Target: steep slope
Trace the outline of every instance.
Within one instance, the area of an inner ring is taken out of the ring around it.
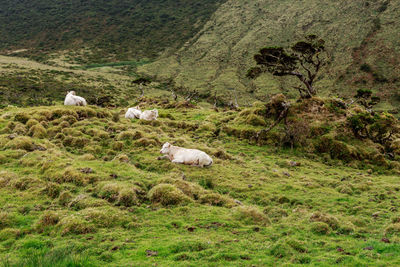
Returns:
[[[223,0],[205,0],[199,1],[177,0],[165,0],[161,1],[149,0],[144,0],[83,1],[79,0],[65,1],[58,1],[41,0],[33,2],[25,0],[19,1],[5,0],[0,2],[0,35],[3,39],[0,43],[0,51],[11,51],[25,49],[23,55],[33,55],[37,58],[52,51],[62,49],[77,49],[88,48],[79,54],[85,54],[81,59],[85,61],[96,62],[110,60],[121,60],[129,58],[156,57],[158,53],[167,49],[173,50],[181,46],[183,42],[195,34],[209,18]]]
[[[332,61],[326,70],[317,88],[322,92],[337,95],[352,95],[354,88],[364,87],[373,88],[383,97],[392,100],[391,104],[397,104],[400,98],[398,90],[394,90],[399,84],[400,69],[399,64],[400,40],[395,36],[399,36],[400,1],[346,1],[342,0],[330,1],[316,1],[310,0],[298,1],[254,0],[250,1],[230,0],[221,6],[200,32],[173,56],[167,56],[156,62],[142,67],[141,72],[161,78],[173,77],[177,84],[203,91],[217,91],[228,100],[232,98],[236,89],[242,104],[257,98],[276,92],[289,90],[289,94],[296,94],[284,80],[265,76],[252,83],[244,78],[247,69],[254,64],[252,57],[262,46],[289,45],[294,41],[309,33],[317,34],[326,39]]]

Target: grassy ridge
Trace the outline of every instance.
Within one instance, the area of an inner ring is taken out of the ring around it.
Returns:
[[[399,237],[397,191],[398,175],[377,167],[373,173],[344,166],[342,161],[328,160],[328,166],[316,159],[311,160],[304,157],[304,152],[295,153],[277,149],[272,146],[258,146],[237,138],[218,128],[226,126],[244,129],[242,116],[233,111],[221,112],[205,109],[167,109],[155,104],[142,104],[147,108],[160,107],[160,119],[155,122],[130,121],[122,117],[124,110],[93,107],[63,107],[7,108],[0,111],[0,207],[0,258],[4,259],[5,266],[20,266],[28,255],[38,255],[31,259],[49,264],[56,259],[62,267],[70,263],[93,266],[149,265],[156,263],[161,266],[197,264],[201,265],[229,266],[285,264],[344,265],[399,264]],[[166,140],[182,146],[203,149],[215,159],[212,168],[195,168],[157,159],[161,145]]]

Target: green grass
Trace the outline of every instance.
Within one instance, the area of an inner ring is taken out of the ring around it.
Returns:
[[[223,131],[216,137],[212,125],[220,125],[229,116],[239,116],[237,112],[217,112],[207,109],[160,109],[160,114],[170,114],[175,120],[163,117],[155,124],[123,119],[123,109],[111,110],[120,112],[120,122],[113,122],[110,110],[96,107],[55,107],[7,108],[0,111],[0,258],[3,266],[148,266],[154,264],[161,266],[225,266],[308,265],[317,266],[363,266],[398,265],[400,235],[396,229],[400,206],[396,200],[399,191],[398,174],[387,169],[370,173],[365,169],[352,168],[337,160],[325,161],[320,157],[311,158],[299,149],[293,151],[267,146],[259,146],[229,135]],[[40,139],[32,137],[32,142],[47,149],[31,151],[7,148],[11,131],[7,126],[17,113],[27,112],[31,116],[46,125],[47,136]],[[214,164],[210,169],[173,164],[166,160],[157,160],[162,142],[173,142],[181,146],[201,149],[213,156]],[[162,193],[166,202],[160,203],[148,193],[159,184],[168,184],[180,193],[173,196]],[[120,133],[130,131],[142,134],[127,135],[119,141]],[[230,127],[245,127],[241,122],[229,121]],[[72,121],[69,127],[56,126],[64,121]],[[290,161],[300,162],[300,166],[291,167]],[[124,154],[128,160],[120,161],[118,156]],[[66,113],[77,118],[74,122]],[[384,236],[390,243],[381,241]],[[90,172],[81,172],[85,167]]]

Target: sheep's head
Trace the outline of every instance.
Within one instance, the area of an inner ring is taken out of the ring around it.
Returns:
[[[141,111],[140,107],[139,106],[135,106],[137,107],[133,107],[136,109],[140,111]]]
[[[156,117],[158,117],[158,110],[157,109],[153,109],[152,112],[152,114]]]
[[[76,95],[76,92],[74,91],[68,91],[67,94],[68,96],[68,94],[75,95]]]
[[[170,152],[171,144],[167,142],[163,145],[163,146],[161,150],[160,149],[160,153],[164,154],[168,154]]]

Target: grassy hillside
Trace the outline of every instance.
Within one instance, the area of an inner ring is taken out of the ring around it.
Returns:
[[[269,95],[280,92],[296,97],[298,91],[291,89],[295,79],[276,78],[266,75],[252,82],[245,78],[246,71],[254,65],[253,56],[262,46],[288,46],[308,34],[313,33],[322,37],[326,40],[331,60],[317,84],[317,88],[322,95],[342,96],[346,97],[353,96],[357,88],[363,87],[372,89],[388,102],[381,108],[396,109],[399,103],[399,46],[399,26],[400,2],[381,0],[373,1],[316,1],[312,0],[300,1],[282,1],[264,0],[248,1],[230,0],[221,6],[206,24],[201,31],[173,56],[169,56],[142,67],[140,71],[161,78],[173,77],[178,85],[194,88],[211,96],[216,92],[228,102],[237,93],[241,104],[247,104],[255,98],[264,99]]]
[[[288,152],[267,143],[274,142],[273,136],[283,132],[282,128],[276,129],[263,145],[249,141],[253,131],[263,128],[263,117],[253,118],[264,108],[256,107],[241,111],[216,112],[206,108],[174,108],[162,101],[148,99],[141,105],[146,108],[160,108],[160,120],[152,122],[123,119],[124,109],[110,109],[94,107],[67,107],[61,106],[26,108],[9,107],[0,110],[0,257],[3,266],[72,266],[171,265],[186,266],[191,264],[219,266],[223,265],[238,266],[248,265],[261,266],[274,264],[351,265],[398,265],[400,252],[398,187],[398,165],[391,163],[382,165],[375,159],[360,161],[355,157],[348,162],[346,155],[335,159],[335,154],[320,157],[308,149],[312,144]],[[167,141],[182,146],[202,149],[213,157],[214,165],[208,169],[173,164],[166,160],[158,160],[160,146]],[[340,116],[334,110],[321,112],[340,128]],[[375,149],[368,141],[359,144],[353,143],[354,148]],[[319,101],[300,104],[298,108],[321,106]],[[313,120],[315,130],[327,120]],[[333,123],[324,129],[336,129]]]
[[[166,50],[172,51],[181,46],[199,30],[217,8],[223,0],[204,0],[195,2],[186,0],[146,1],[137,0],[97,1],[57,1],[41,0],[34,3],[30,1],[16,1],[7,0],[0,3],[0,34],[2,38],[0,45],[0,51],[7,52],[19,50],[19,55],[26,55],[43,60],[50,53],[60,50],[73,51],[67,56],[81,62],[105,62],[119,60],[147,58],[153,58]],[[20,49],[26,49],[23,53]]]
[[[19,57],[0,56],[0,266],[251,266],[300,265],[323,266],[400,266],[400,185],[400,122],[390,113],[395,113],[399,102],[399,41],[397,37],[400,6],[396,1],[302,1],[276,0],[178,1],[73,1],[68,3],[40,1],[34,4],[23,0],[16,3],[2,1],[0,14],[0,35],[5,36],[2,51],[29,48],[14,54],[34,57],[43,63]],[[243,77],[252,64],[252,56],[260,47],[268,45],[287,45],[311,31],[326,39],[332,60],[317,83],[318,97],[297,100],[295,91],[290,89],[294,82],[265,75],[252,82]],[[160,148],[165,141],[182,147],[202,149],[214,159],[214,165],[205,168],[174,164],[160,157]],[[144,109],[158,108],[160,117],[155,122],[124,119],[126,108],[136,105]],[[88,99],[88,107],[62,106],[62,100],[69,89]],[[142,74],[152,79],[141,98],[139,87],[131,82]],[[351,104],[336,96],[353,97],[358,89],[373,89],[358,91],[361,99]],[[236,96],[241,106],[233,109],[223,106]],[[376,107],[369,107],[377,95],[384,100]],[[269,131],[262,132],[281,118],[281,122]],[[197,90],[198,98],[184,99]],[[213,108],[214,95],[218,101]]]

